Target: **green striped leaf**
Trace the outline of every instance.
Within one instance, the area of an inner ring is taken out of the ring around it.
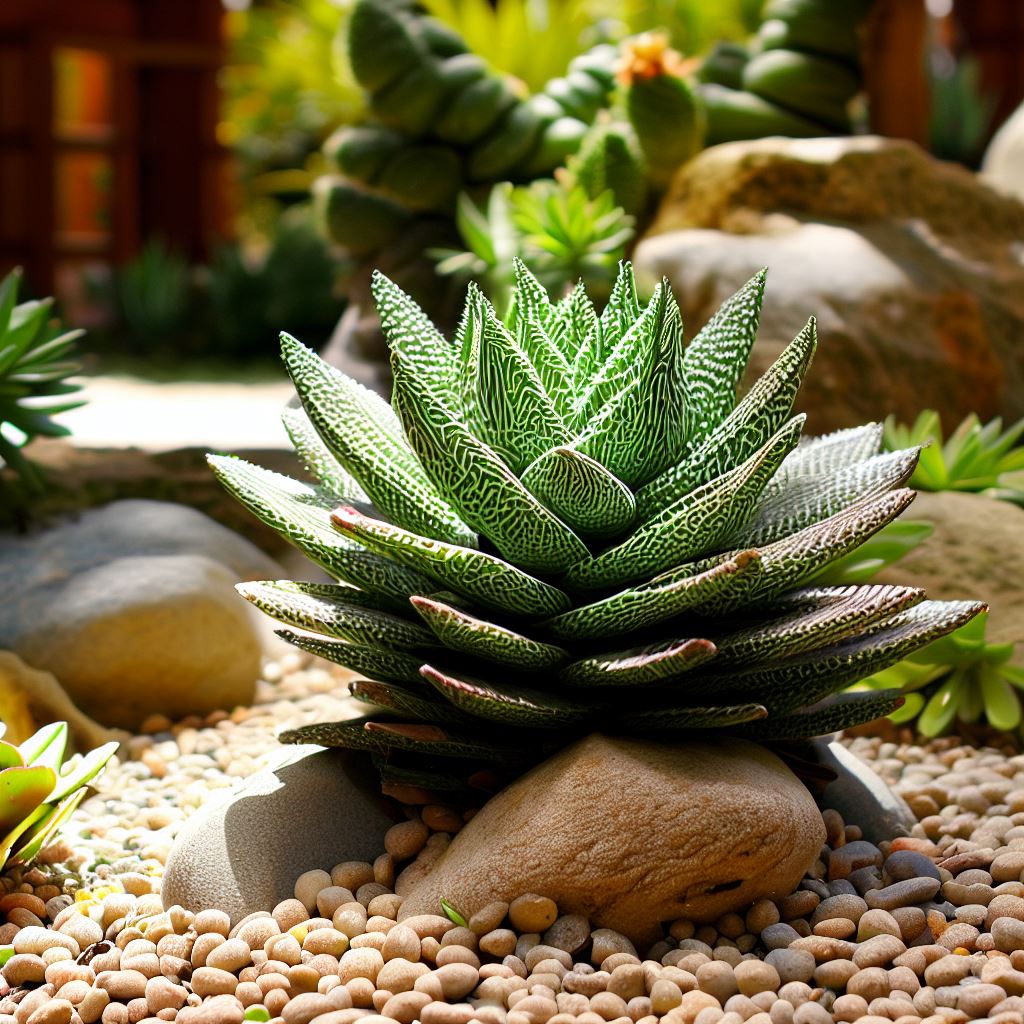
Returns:
[[[637,492],[638,514],[641,522],[683,495],[741,463],[766,442],[790,416],[797,393],[816,347],[816,328],[813,317],[804,329],[751,388],[731,413],[681,464],[667,471]]]
[[[678,462],[686,447],[689,413],[686,386],[683,374],[683,326],[678,304],[664,283],[664,310],[655,338],[648,365],[638,363],[634,371],[640,375],[607,400],[598,413],[585,426],[573,446],[596,460],[632,487],[641,485]]]
[[[276,635],[302,650],[349,669],[357,673],[379,681],[412,684],[420,684],[419,670],[423,659],[395,650],[309,636],[282,629],[275,631]]]
[[[783,465],[778,476],[780,484],[800,476],[827,477],[849,466],[861,463],[878,454],[881,448],[884,428],[880,422],[841,430],[825,435],[804,439]]]
[[[619,545],[570,569],[565,576],[567,585],[585,588],[619,584],[661,573],[720,545],[724,539],[751,515],[761,492],[786,456],[797,445],[804,420],[802,415],[794,418],[763,447],[738,468],[684,496],[644,524]]]
[[[470,599],[483,607],[525,617],[549,615],[569,607],[569,598],[560,590],[491,555],[472,549],[462,548],[412,534],[396,526],[373,519],[350,507],[334,510],[331,521],[337,530],[391,559],[412,569],[420,580],[431,580]],[[428,593],[437,588],[430,581],[417,592]]]
[[[756,703],[700,707],[673,707],[627,712],[621,719],[623,726],[632,729],[641,729],[646,732],[675,731],[695,729],[728,728],[765,718],[769,712],[763,705]]]
[[[299,628],[359,644],[391,646],[404,650],[432,649],[440,646],[434,634],[419,624],[394,614],[371,607],[359,598],[360,592],[349,587],[321,585],[287,581],[262,581],[238,584],[235,589],[248,601],[273,618]]]
[[[576,661],[562,669],[558,679],[566,685],[584,687],[650,686],[661,684],[703,664],[715,657],[716,645],[707,639],[673,639]]]
[[[594,712],[593,706],[508,684],[497,684],[441,672],[428,664],[421,669],[423,675],[438,691],[457,708],[475,717],[509,726],[543,729],[557,729],[584,723]]]
[[[481,619],[451,605],[433,598],[414,596],[409,600],[433,633],[432,637],[449,649],[501,664],[513,666],[529,671],[539,671],[557,666],[568,658],[567,652],[556,646],[534,640],[510,629]]]
[[[578,361],[585,360],[589,345],[595,344],[600,325],[598,315],[581,281],[569,294],[555,305],[547,327],[549,335],[569,362],[575,367]],[[578,393],[577,380],[574,372],[574,393]]]
[[[413,365],[439,396],[453,410],[459,410],[459,395],[457,387],[460,371],[457,349],[441,334],[416,302],[379,271],[374,271],[371,283],[371,291],[375,301],[382,329],[392,350],[398,352],[406,363]]]
[[[736,554],[705,570],[683,578],[666,580],[662,584],[655,581],[622,591],[598,601],[576,607],[547,621],[544,626],[554,637],[565,640],[581,640],[599,637],[620,635],[661,623],[685,612],[699,609],[713,599],[723,600],[735,592],[746,593],[751,589],[751,580],[757,578],[762,571],[760,556],[755,550]]]
[[[556,447],[540,456],[522,475],[521,482],[537,499],[578,534],[587,539],[605,539],[621,533],[631,524],[635,514],[635,503],[632,491],[597,461],[571,447]]]
[[[861,633],[922,601],[926,593],[917,588],[888,585],[860,585],[862,586],[809,588],[786,595],[771,606],[777,617],[736,630],[714,639],[718,652],[716,667],[748,664],[786,657],[828,645]]]
[[[742,726],[735,731],[749,738],[768,742],[792,740],[838,732],[891,714],[903,706],[906,698],[896,690],[836,694],[811,707]]]
[[[824,519],[855,503],[877,496],[905,484],[911,477],[917,464],[920,448],[872,456],[862,462],[852,464],[827,475],[796,475],[779,482],[777,475],[766,488],[752,521],[737,529],[728,539],[729,546],[760,546],[779,539]]]
[[[757,333],[767,271],[763,269],[725,302],[687,346],[683,366],[686,390],[690,398],[694,438],[699,441],[707,438],[725,419],[735,406],[737,388],[744,374]]]
[[[300,408],[288,407],[282,413],[282,422],[299,456],[308,472],[312,474],[324,489],[338,501],[369,504],[370,500],[353,476],[335,459],[316,431],[305,412]]]
[[[399,360],[395,361],[395,401],[411,444],[431,479],[466,523],[488,538],[505,558],[529,572],[557,573],[587,554],[583,541],[530,494],[495,452],[467,429],[429,390],[423,381]]]
[[[566,424],[571,420],[573,403],[571,369],[562,354],[537,319],[520,319],[517,324],[517,341],[535,370],[548,397],[562,424]]]
[[[551,447],[567,443],[570,435],[531,362],[488,304],[482,310],[483,323],[479,338],[479,350],[475,383],[476,389],[475,404],[480,439],[494,449],[516,475]]]
[[[444,724],[449,722],[466,724],[472,719],[447,702],[433,698],[422,685],[415,691],[390,683],[359,679],[349,683],[349,692],[357,700],[394,713],[402,717],[430,723]]]
[[[234,458],[208,455],[207,461],[224,487],[259,519],[297,547],[329,573],[361,590],[380,595],[389,605],[405,611],[408,596],[431,586],[430,579],[368,551],[365,547],[338,534],[331,525],[330,510],[335,498],[302,483]]]
[[[433,486],[404,439],[391,408],[376,395],[328,365],[313,352],[288,335],[282,335],[282,350],[285,363],[310,421],[331,453],[358,482],[376,507],[392,520],[416,532],[423,532],[450,542],[472,547],[478,542],[475,535]]]

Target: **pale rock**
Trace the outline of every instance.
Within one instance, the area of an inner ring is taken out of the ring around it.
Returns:
[[[593,735],[556,754],[492,798],[459,833],[434,868],[405,898],[399,917],[439,912],[441,896],[468,918],[495,900],[511,901],[524,892],[542,893],[553,899],[562,913],[579,913],[598,926],[616,930],[641,945],[660,935],[660,922],[682,917],[707,922],[761,898],[788,894],[815,860],[826,832],[810,793],[778,758],[760,746],[733,738],[683,744],[665,744]]]

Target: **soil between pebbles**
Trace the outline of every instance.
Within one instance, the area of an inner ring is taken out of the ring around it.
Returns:
[[[463,822],[451,809],[436,807],[392,829],[376,862],[328,865],[297,878],[294,898],[231,926],[221,911],[162,910],[159,893],[162,867],[179,825],[211,794],[265,766],[278,752],[273,736],[279,727],[349,713],[349,699],[337,697],[341,677],[296,655],[270,666],[254,707],[178,723],[154,720],[130,744],[130,759],[111,766],[56,845],[31,869],[12,868],[0,881],[0,944],[14,944],[0,981],[0,1024],[157,1024],[240,1024],[243,1020],[290,1024],[470,1024],[657,1024],[814,1024],[827,1021],[950,1024],[980,1019],[1024,1024],[1024,754],[945,739],[921,745],[858,737],[848,744],[906,798],[921,820],[913,835],[875,848],[833,812],[825,813],[828,838],[820,858],[796,892],[702,926],[679,919],[652,950],[635,950],[626,938],[559,911],[542,893],[478,912],[465,927],[429,914],[396,923],[403,890],[439,855]]]

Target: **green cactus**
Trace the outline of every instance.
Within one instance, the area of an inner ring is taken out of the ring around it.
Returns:
[[[588,132],[574,157],[567,161],[567,177],[581,188],[592,200],[609,190],[616,204],[632,217],[639,218],[644,214],[648,206],[650,195],[646,164],[634,131],[628,122],[609,119],[595,124]]]

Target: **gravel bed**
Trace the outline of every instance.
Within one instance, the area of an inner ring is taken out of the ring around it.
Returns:
[[[159,893],[162,867],[178,827],[210,795],[279,757],[276,729],[351,711],[336,672],[291,655],[269,668],[254,707],[178,723],[154,720],[130,743],[130,759],[112,765],[58,842],[30,869],[13,869],[0,880],[0,944],[14,945],[0,980],[0,1024],[241,1024],[242,1020],[290,1024],[470,1024],[792,1024],[830,1022],[957,1024],[980,1019],[1024,1024],[1024,757],[1013,749],[975,748],[950,738],[919,745],[858,736],[848,744],[906,798],[921,820],[913,836],[875,846],[833,812],[826,812],[827,843],[797,892],[722,917],[712,925],[675,920],[654,948],[636,950],[626,937],[560,911],[541,893],[486,907],[463,925],[427,914],[397,922],[402,896],[463,825],[462,816],[439,806],[390,829],[376,862],[328,865],[297,878],[294,897],[231,926],[218,910],[162,909]]]

